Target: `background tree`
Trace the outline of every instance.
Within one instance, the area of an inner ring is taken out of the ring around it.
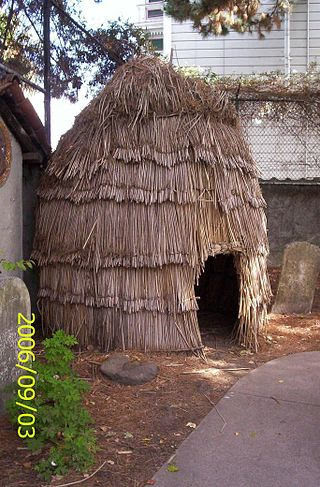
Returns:
[[[275,27],[280,28],[284,15],[290,8],[290,0],[274,0],[274,4],[269,6],[262,6],[261,0],[166,0],[165,7],[166,12],[176,20],[182,22],[188,20],[193,21],[193,28],[199,31],[204,37],[210,34],[219,35],[227,35],[231,29],[241,33],[257,31],[261,37],[264,37],[264,32],[269,32]]]
[[[78,93],[81,87],[86,86],[91,90],[95,91],[101,88],[111,76],[116,68],[134,55],[145,51],[150,48],[147,33],[130,22],[112,21],[97,29],[87,29],[100,43],[96,43],[82,31],[80,27],[87,28],[86,24],[80,9],[82,0],[52,0],[51,15],[51,83],[52,96],[57,98],[64,96],[72,101],[76,101]],[[0,18],[0,58],[2,62],[20,73],[41,83],[43,79],[43,0],[0,0],[1,13]],[[73,18],[79,25],[74,23]]]

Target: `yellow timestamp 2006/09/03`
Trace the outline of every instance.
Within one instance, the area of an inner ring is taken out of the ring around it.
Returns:
[[[35,397],[35,392],[34,388],[35,384],[35,377],[37,373],[32,367],[32,364],[35,360],[35,353],[32,351],[35,345],[35,341],[32,337],[35,333],[35,329],[32,325],[35,321],[35,316],[33,313],[31,321],[22,314],[18,313],[18,334],[20,338],[18,340],[18,363],[15,365],[29,375],[21,375],[18,379],[18,384],[19,388],[17,394],[17,398],[16,405],[20,407],[23,411],[18,417],[18,436],[24,439],[27,438],[34,438],[36,431],[34,424],[35,424],[35,414],[37,410],[36,408],[30,405],[30,403]]]

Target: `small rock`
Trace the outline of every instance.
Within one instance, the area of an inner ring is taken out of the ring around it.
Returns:
[[[157,375],[159,371],[158,366],[153,363],[142,363],[138,361],[130,361],[130,359],[127,355],[115,353],[105,361],[101,365],[100,369],[102,373],[112,380],[127,385],[139,385],[153,380]]]

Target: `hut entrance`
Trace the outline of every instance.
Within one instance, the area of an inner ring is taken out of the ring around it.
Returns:
[[[239,285],[233,255],[223,255],[221,254],[214,257],[209,257],[206,262],[204,270],[200,277],[198,286],[196,286],[195,291],[198,301],[199,308],[198,315],[199,326],[202,333],[214,333],[215,335],[230,336],[238,316],[239,302]]]

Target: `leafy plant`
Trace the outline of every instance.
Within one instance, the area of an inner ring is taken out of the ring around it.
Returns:
[[[213,71],[199,67],[182,67],[176,68],[180,74],[189,77],[201,79],[207,83],[216,86],[220,89],[236,93],[239,89],[239,87],[249,89],[253,92],[265,91],[267,90],[276,94],[288,95],[300,92],[303,99],[312,98],[312,92],[317,91],[320,81],[320,68],[319,64],[315,62],[311,62],[304,73],[292,72],[289,76],[277,70],[273,71],[251,74],[235,76],[236,75],[219,75]]]
[[[10,271],[14,271],[18,269],[25,271],[29,269],[32,269],[35,264],[35,262],[31,260],[28,260],[22,259],[18,261],[14,262],[4,259],[0,259],[0,265],[2,266],[3,270],[10,272]],[[1,274],[1,269],[0,272]]]
[[[77,343],[76,338],[67,334],[62,330],[58,330],[50,339],[46,339],[43,343],[45,348],[43,362],[38,360],[33,363],[33,367],[37,372],[37,377],[34,389],[36,394],[31,406],[37,409],[35,426],[36,434],[34,438],[24,440],[28,448],[33,451],[41,451],[46,456],[34,467],[37,471],[47,482],[53,474],[64,475],[72,468],[81,472],[85,471],[94,463],[94,455],[97,449],[96,440],[93,429],[88,426],[93,421],[88,412],[83,406],[82,401],[83,395],[89,388],[85,382],[77,377],[71,366],[74,356],[71,347]],[[21,411],[20,407],[16,405],[16,398],[7,401],[7,408],[12,424],[18,424],[17,419]]]
[[[166,12],[176,20],[182,22],[190,20],[193,22],[193,28],[201,33],[204,37],[211,34],[218,35],[227,35],[232,29],[240,33],[257,31],[261,39],[265,37],[264,32],[269,32],[275,28],[280,28],[285,15],[291,8],[293,0],[277,0],[274,4],[270,5],[260,0],[200,0],[196,1],[190,0],[166,0],[165,5]]]

